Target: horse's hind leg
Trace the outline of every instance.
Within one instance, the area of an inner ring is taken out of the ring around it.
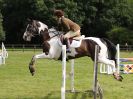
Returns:
[[[115,62],[112,60],[110,60],[106,58],[100,58],[102,57],[98,58],[98,62],[106,64],[106,65],[110,65],[114,73],[116,71]]]
[[[100,58],[102,57],[100,57],[98,58],[99,62],[103,63],[107,65],[110,65],[112,67],[113,73],[114,78],[118,80],[118,81],[122,81],[123,77],[117,73],[116,65],[114,60],[110,60],[104,57]]]

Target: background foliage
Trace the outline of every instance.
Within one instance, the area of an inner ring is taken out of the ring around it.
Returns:
[[[133,44],[133,38],[132,40],[133,35],[132,30],[133,32],[133,1],[131,0],[20,0],[0,0],[0,39],[1,41],[5,40],[7,44],[8,43],[25,43],[22,38],[22,36],[25,30],[27,23],[27,18],[31,18],[42,21],[50,27],[55,26],[56,28],[56,22],[54,17],[53,16],[53,10],[56,9],[60,9],[64,10],[65,14],[65,16],[78,23],[82,27],[82,31],[81,32],[87,36],[105,37],[111,40],[115,43],[119,43],[123,44],[128,43]],[[33,40],[36,41],[31,43],[39,43],[39,40]],[[118,35],[117,36],[113,34],[116,34],[116,30]],[[38,38],[33,38],[36,39]]]

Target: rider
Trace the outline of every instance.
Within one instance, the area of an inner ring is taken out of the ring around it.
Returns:
[[[64,12],[61,10],[56,10],[55,9],[54,14],[57,18],[58,23],[58,27],[59,31],[61,31],[65,32],[64,39],[65,40],[67,49],[66,50],[67,52],[71,52],[70,47],[69,37],[70,38],[72,38],[76,37],[81,36],[80,31],[80,26],[74,22],[69,19],[65,17],[64,16]]]

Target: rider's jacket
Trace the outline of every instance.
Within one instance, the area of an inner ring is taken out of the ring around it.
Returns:
[[[64,17],[65,16],[63,16],[59,18],[58,21],[58,27],[60,31],[69,32],[67,31],[72,31],[76,32],[76,31],[80,30],[80,26],[74,22],[69,19]]]

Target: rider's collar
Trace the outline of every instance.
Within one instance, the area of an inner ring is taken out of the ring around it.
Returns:
[[[61,23],[61,19],[65,17],[63,16],[62,15],[59,19],[59,25]]]
[[[64,16],[61,16],[61,18],[64,18]]]

